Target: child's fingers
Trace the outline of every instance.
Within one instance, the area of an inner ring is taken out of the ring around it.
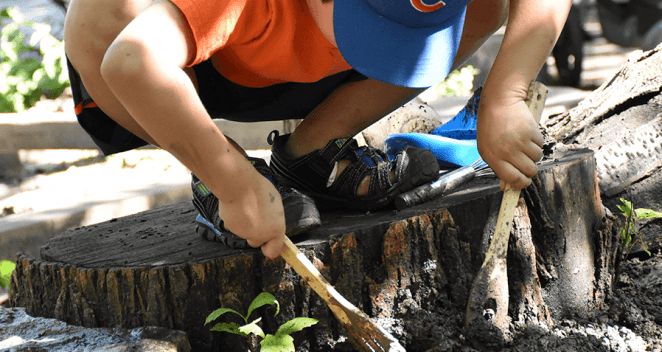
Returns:
[[[284,248],[284,228],[283,231],[279,231],[273,236],[269,237],[265,237],[263,232],[261,235],[249,236],[247,240],[248,245],[254,248],[260,248],[265,256],[270,259],[274,259],[278,257]]]
[[[544,156],[541,148],[534,139],[532,139],[522,147],[519,152],[515,152],[505,159],[501,161],[500,173],[496,173],[500,178],[515,188],[521,189],[527,187],[531,182],[531,178],[537,174],[538,170],[536,163],[539,160]]]
[[[525,154],[521,153],[517,156],[514,156],[513,159],[507,160],[499,160],[492,168],[501,181],[501,189],[504,189],[506,183],[517,189],[522,189],[528,187],[531,183],[531,177],[535,176],[538,172],[538,168],[535,163],[528,158]]]
[[[282,252],[285,248],[284,240],[282,236],[272,239],[261,245],[261,249],[266,258],[272,259],[276,259]],[[250,246],[250,241],[249,244]]]
[[[543,153],[542,148],[532,142],[530,143],[529,143],[528,147],[524,149],[524,152],[529,159],[535,163],[536,162],[542,159],[543,155]]]
[[[531,179],[520,173],[519,173],[513,177],[505,178],[500,178],[500,187],[503,191],[505,189],[505,185],[508,184],[515,189],[523,189],[527,187],[531,184]]]

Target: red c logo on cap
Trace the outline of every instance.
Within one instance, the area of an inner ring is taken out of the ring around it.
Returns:
[[[433,12],[441,8],[445,5],[444,1],[441,0],[436,3],[432,5],[429,5],[422,2],[422,0],[410,0],[411,3],[414,8],[419,11],[422,12],[428,13],[429,12]]]

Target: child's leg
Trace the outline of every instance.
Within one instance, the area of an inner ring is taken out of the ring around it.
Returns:
[[[479,47],[483,45],[497,30],[503,26],[508,17],[509,0],[474,0],[467,6],[467,13],[465,23],[459,48],[452,69],[459,68],[464,61],[465,61],[477,51]]]
[[[65,50],[72,65],[81,77],[86,89],[100,108],[115,121],[134,134],[146,141],[155,145],[155,141],[135,122],[107,86],[101,76],[100,69],[103,58],[110,44],[125,27],[153,1],[151,0],[117,0],[109,1],[87,0],[74,0],[70,3],[65,22]]]
[[[154,140],[135,120],[128,112],[111,91],[102,77],[100,70],[102,61],[109,47],[121,31],[137,16],[151,4],[153,0],[72,0],[67,11],[64,36],[65,48],[69,61],[79,75],[87,91],[101,110],[113,120],[132,133],[151,144],[159,146]],[[196,81],[192,69],[185,69],[195,86]]]
[[[396,86],[374,80],[369,79],[344,85],[336,90],[314,110],[307,117],[292,134],[285,145],[285,151],[293,157],[299,157],[322,148],[333,139],[353,136],[416,96],[423,90]],[[469,5],[461,41],[455,61],[454,67],[457,67],[477,50],[493,33],[501,27],[507,18],[508,0],[474,0]],[[365,178],[356,193],[361,196],[369,191],[369,178]],[[341,174],[343,169],[349,165],[349,160],[339,163],[337,174]]]

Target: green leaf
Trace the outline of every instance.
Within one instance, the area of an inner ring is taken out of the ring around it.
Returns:
[[[39,23],[29,23],[31,24],[23,23],[35,29],[30,39],[29,46],[34,47],[39,43],[41,52],[47,52],[55,43],[59,41],[50,34],[51,30],[51,26],[47,24]]]
[[[240,331],[248,336],[251,333],[261,337],[264,338],[264,333],[262,329],[256,324],[260,321],[261,321],[261,317],[248,324],[240,327]]]
[[[44,56],[49,55],[59,55],[59,46],[60,42],[54,37],[49,34],[42,38],[39,42],[39,47],[41,52]]]
[[[66,87],[70,86],[68,71],[63,68],[60,72],[58,79],[58,82],[61,84],[63,92]],[[60,63],[61,66],[63,61],[63,60],[61,58]]]
[[[226,332],[246,337],[248,335],[243,333],[240,329],[240,326],[236,323],[219,323],[210,329],[210,331]]]
[[[254,299],[249,307],[245,320],[247,321],[248,317],[250,317],[253,311],[256,309],[266,305],[276,305],[276,312],[275,317],[279,311],[279,303],[272,294],[266,292],[262,292]]]
[[[649,209],[639,208],[635,210],[638,219],[660,218],[662,218],[662,213],[654,211],[655,210]]]
[[[623,206],[620,206],[619,204],[618,208],[624,213],[622,214],[629,218],[632,214],[632,203],[629,201],[623,198],[620,198],[620,199],[623,204]]]
[[[2,260],[0,263],[0,287],[6,287],[10,285],[10,283],[11,273],[15,270],[16,264],[13,262],[6,260]]]
[[[275,335],[267,334],[265,338],[260,342],[261,348],[261,352],[294,352],[295,348],[293,342],[294,341],[292,337],[288,335]]]
[[[9,7],[2,11],[2,17],[7,17],[19,22],[22,16],[20,12],[18,7],[17,6],[15,7]]]
[[[10,89],[10,87],[0,73],[0,97],[8,93]]]
[[[31,88],[30,82],[24,80],[20,82],[19,82],[17,86],[16,87],[17,91],[23,95],[28,95],[31,91],[32,86]]]
[[[289,335],[293,333],[316,324],[318,321],[317,319],[306,317],[297,317],[281,325],[277,331],[276,335]]]
[[[35,81],[39,82],[40,81],[45,77],[47,77],[45,69],[41,68],[36,70],[35,70],[32,76],[32,80]]]
[[[222,315],[229,312],[237,314],[245,320],[245,318],[239,313],[232,309],[228,308],[220,308],[214,311],[207,317],[204,325],[206,325],[211,322],[215,320]]]
[[[18,59],[18,55],[17,51],[12,43],[3,41],[0,45],[0,50],[5,53],[3,54],[11,61],[15,61]]]
[[[25,110],[24,99],[23,95],[19,94],[13,94],[13,99],[14,111],[18,112],[22,112]]]

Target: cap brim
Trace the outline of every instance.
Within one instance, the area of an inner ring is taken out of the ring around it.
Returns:
[[[443,23],[433,27],[412,28],[392,21],[380,16],[363,1],[355,0],[334,0],[334,34],[340,52],[347,63],[359,72],[371,78],[397,85],[415,88],[429,87],[442,81],[451,70],[460,41],[466,12],[466,6]]]

